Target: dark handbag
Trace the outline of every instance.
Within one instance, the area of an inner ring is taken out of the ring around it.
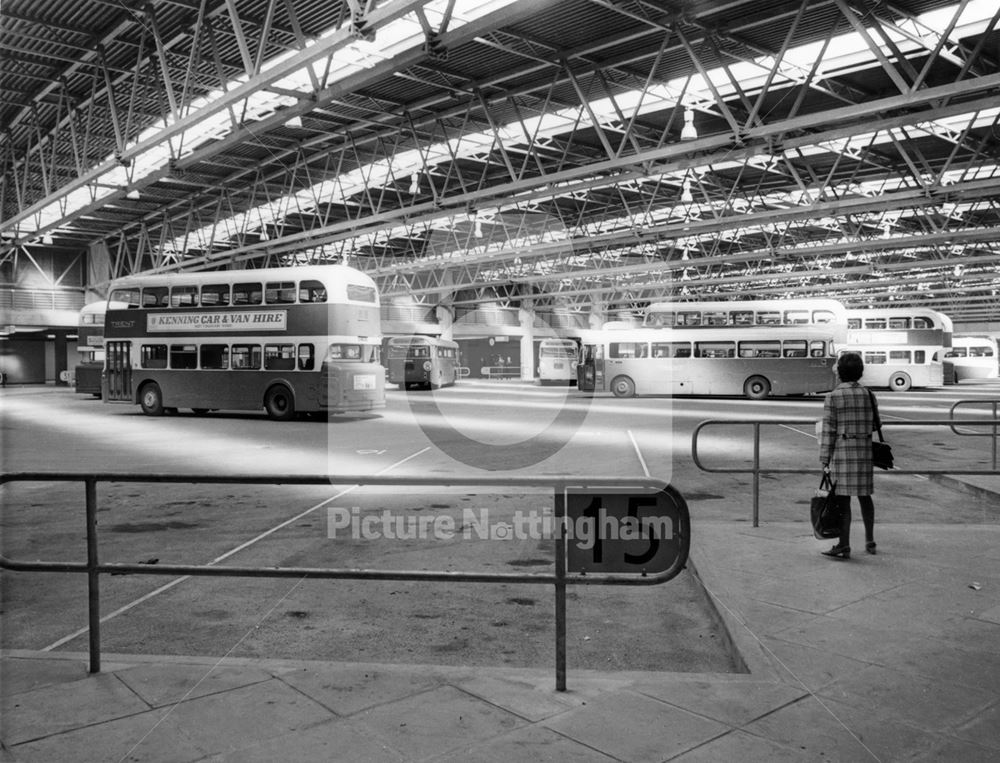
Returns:
[[[894,468],[894,458],[892,452],[891,446],[883,440],[880,426],[877,431],[879,436],[879,440],[872,440],[872,460],[873,466],[886,470]]]
[[[876,428],[879,440],[872,440],[872,460],[873,466],[885,470],[894,468],[894,459],[890,445],[884,441],[880,424]],[[868,391],[872,404],[874,414],[877,421],[877,406],[873,394],[870,389]]]
[[[830,474],[824,471],[817,494],[811,499],[810,512],[810,517],[815,537],[819,539],[837,538],[840,534],[840,514],[837,504],[835,486],[831,481]]]

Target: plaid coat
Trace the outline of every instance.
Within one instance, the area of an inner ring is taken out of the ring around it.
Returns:
[[[873,470],[871,450],[871,434],[880,424],[877,404],[864,386],[857,382],[840,383],[826,396],[820,438],[820,462],[831,467],[831,478],[836,484],[836,492],[840,495],[856,496],[873,494]]]

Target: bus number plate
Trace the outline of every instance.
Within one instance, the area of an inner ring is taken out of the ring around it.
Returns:
[[[355,375],[353,381],[354,390],[374,390],[376,386],[375,376],[366,374],[367,375]]]

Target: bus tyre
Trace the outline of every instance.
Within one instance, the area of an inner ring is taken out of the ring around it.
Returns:
[[[288,388],[282,385],[277,385],[270,388],[267,392],[265,398],[264,406],[268,416],[273,420],[280,421],[287,421],[293,419],[295,415],[294,402],[292,394]]]
[[[623,398],[635,397],[635,385],[632,379],[626,376],[619,376],[614,378],[611,384],[611,390],[616,397]]]
[[[765,399],[769,396],[771,389],[771,384],[767,379],[761,376],[752,376],[744,383],[744,393],[747,398],[754,400],[761,400]]]
[[[163,414],[164,410],[161,390],[156,383],[150,382],[143,386],[140,392],[140,403],[143,413],[150,416],[159,416]]]
[[[889,378],[889,388],[893,391],[904,392],[909,390],[912,385],[911,378],[905,372],[896,372]]]

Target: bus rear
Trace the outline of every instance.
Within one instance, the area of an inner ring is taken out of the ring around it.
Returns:
[[[421,336],[391,337],[387,344],[387,363],[388,383],[396,384],[402,389],[419,386],[432,389],[456,384],[458,376],[458,343],[440,338]]]
[[[577,360],[579,352],[579,346],[574,340],[561,338],[544,338],[539,345],[539,355],[538,368],[540,385],[557,384],[577,384]]]
[[[104,321],[107,303],[101,301],[88,304],[81,309],[78,321],[78,350],[81,359],[74,370],[74,379],[75,391],[79,394],[90,394],[100,398],[102,391],[102,374],[104,366]]]

